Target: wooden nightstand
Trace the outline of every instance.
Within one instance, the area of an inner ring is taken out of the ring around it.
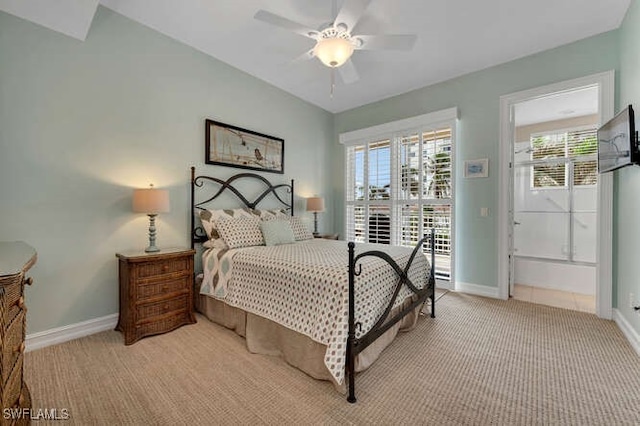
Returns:
[[[0,242],[0,402],[3,409],[24,413],[31,409],[31,397],[27,386],[24,381],[23,366],[24,362],[26,315],[27,308],[25,304],[24,287],[32,284],[32,278],[25,276],[27,271],[34,265],[37,259],[37,254],[34,248],[23,242]],[[15,425],[30,424],[29,416],[22,415],[18,417],[7,416],[11,413],[5,413],[5,420],[0,420],[0,424]]]
[[[181,248],[165,249],[157,253],[133,252],[115,254],[119,259],[120,304],[119,321],[115,329],[124,333],[125,344],[129,345],[146,336],[168,332],[186,324],[191,324],[196,322],[193,310],[193,286],[194,250]]]
[[[337,234],[318,234],[314,235],[314,238],[318,238],[334,240],[338,240],[339,238],[339,234],[335,233]]]

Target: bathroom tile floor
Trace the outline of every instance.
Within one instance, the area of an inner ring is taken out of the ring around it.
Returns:
[[[593,296],[545,288],[524,285],[518,284],[514,284],[514,292],[512,296],[514,299],[534,303],[585,312],[591,313],[595,313],[595,296]]]

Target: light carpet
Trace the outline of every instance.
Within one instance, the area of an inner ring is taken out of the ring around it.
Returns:
[[[400,335],[371,368],[356,377],[357,404],[350,404],[329,383],[314,380],[276,357],[249,354],[242,338],[198,315],[198,323],[126,346],[120,332],[109,331],[25,354],[25,373],[32,395],[34,408],[67,408],[71,418],[65,424],[252,424],[352,424],[517,425],[550,424],[593,425],[640,424],[640,360],[615,324],[589,314],[512,300],[503,301],[450,292],[438,300],[435,319],[423,316],[414,330]]]

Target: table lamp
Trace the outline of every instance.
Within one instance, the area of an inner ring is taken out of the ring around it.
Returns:
[[[160,213],[169,212],[169,196],[167,190],[155,189],[151,183],[150,188],[142,189],[135,189],[133,196],[133,211],[137,213],[146,213],[149,217],[149,245],[144,252],[151,253],[158,252],[161,250],[155,245],[156,239],[155,217]]]
[[[314,213],[314,228],[313,235],[316,236],[318,235],[318,231],[317,212],[325,212],[324,199],[320,197],[315,196],[307,198],[306,203],[306,210]]]

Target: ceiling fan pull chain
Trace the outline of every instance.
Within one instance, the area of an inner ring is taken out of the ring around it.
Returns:
[[[331,68],[330,79],[330,86],[331,84],[330,91],[330,97],[333,98],[333,96],[335,85],[335,68]]]

